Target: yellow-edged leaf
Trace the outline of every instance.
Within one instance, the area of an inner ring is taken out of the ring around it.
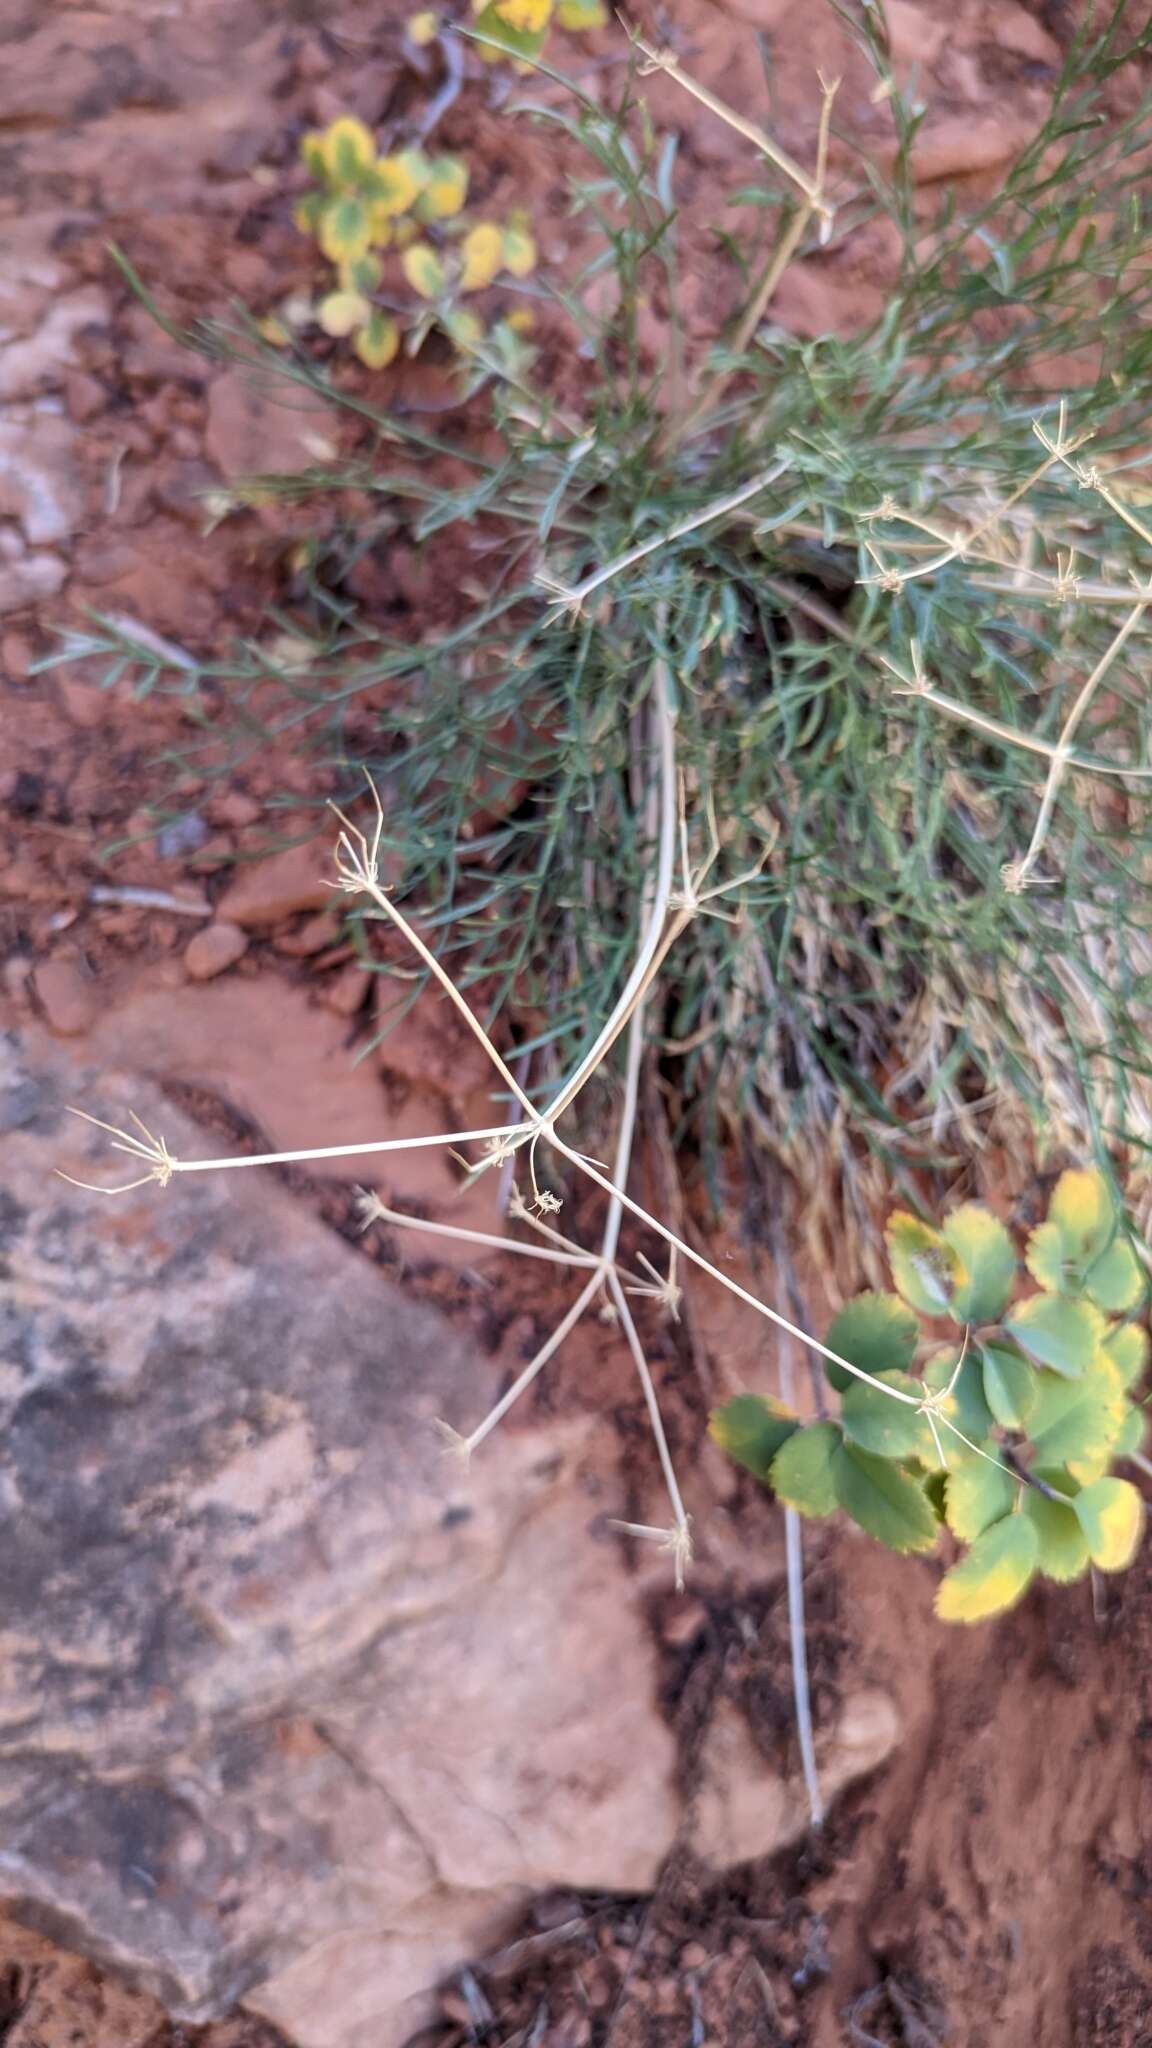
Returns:
[[[556,16],[559,25],[567,31],[580,32],[595,29],[606,25],[609,19],[608,11],[602,0],[560,0]]]
[[[345,337],[352,333],[368,319],[371,309],[369,302],[358,292],[349,289],[333,292],[320,302],[317,312],[318,323],[326,334],[335,337]]]
[[[1111,1313],[1124,1313],[1134,1309],[1144,1293],[1144,1279],[1142,1270],[1128,1239],[1118,1234],[1112,1242],[1089,1267],[1084,1284],[1088,1297],[1101,1308]]]
[[[552,15],[554,0],[495,0],[495,11],[502,22],[515,31],[525,34],[534,34],[546,28]]]
[[[1080,1380],[1068,1380],[1051,1373],[1037,1374],[1037,1401],[1027,1424],[1038,1467],[1066,1467],[1078,1482],[1085,1485],[1099,1478],[1107,1469],[1125,1425],[1127,1404],[1120,1374],[1103,1350]]]
[[[476,27],[478,34],[490,38],[500,47],[493,47],[488,43],[479,44],[480,54],[484,62],[497,63],[505,56],[526,61],[538,54],[547,39],[548,29],[547,21],[536,30],[518,29],[500,13],[497,6],[490,0],[478,12]],[[523,68],[523,61],[514,68]]]
[[[931,1229],[908,1212],[896,1211],[889,1219],[885,1234],[889,1258],[897,1290],[911,1306],[926,1315],[939,1316],[948,1313],[955,1289],[964,1276],[959,1257],[940,1233]]]
[[[1053,1500],[1033,1489],[1028,1489],[1023,1502],[1023,1511],[1036,1528],[1039,1540],[1038,1566],[1043,1575],[1058,1582],[1067,1583],[1080,1576],[1089,1563],[1088,1544],[1072,1505]]]
[[[400,345],[400,330],[395,320],[374,308],[358,333],[353,344],[354,351],[362,363],[370,369],[379,369],[388,365],[397,355]]]
[[[355,184],[374,165],[376,153],[374,138],[364,122],[351,115],[344,115],[333,121],[320,139],[325,169],[332,180],[340,184]]]
[[[445,287],[445,275],[443,265],[436,251],[427,243],[417,242],[404,249],[401,259],[402,268],[406,279],[411,288],[426,299],[434,299],[440,296]]]
[[[747,1394],[734,1397],[722,1407],[711,1412],[708,1433],[725,1453],[764,1484],[769,1483],[769,1471],[775,1457],[784,1444],[800,1427],[799,1417],[775,1398]]]
[[[1057,1225],[1064,1243],[1065,1256],[1078,1267],[1086,1266],[1104,1250],[1114,1231],[1116,1218],[1112,1195],[1104,1175],[1096,1169],[1070,1169],[1060,1176],[1049,1205],[1048,1219]]]
[[[462,290],[467,291],[482,289],[491,284],[502,268],[503,260],[503,236],[499,227],[489,222],[481,222],[468,231],[460,245],[462,266],[460,281]]]
[[[1017,1272],[1016,1251],[1004,1224],[980,1203],[961,1204],[946,1217],[940,1234],[958,1259],[960,1271],[950,1302],[950,1313],[960,1322],[992,1322],[1000,1316],[1010,1296]]]
[[[348,263],[367,253],[371,242],[371,225],[367,207],[356,195],[344,194],[330,201],[325,207],[319,222],[318,239],[323,253],[336,265]]]
[[[468,166],[459,158],[445,156],[432,161],[427,179],[419,195],[416,209],[420,220],[427,221],[449,218],[459,213],[466,202],[469,179]]]
[[[1070,1378],[1080,1377],[1094,1361],[1106,1331],[1103,1315],[1090,1302],[1045,1293],[1036,1295],[1016,1304],[1004,1320],[1004,1326],[1024,1351],[1037,1363]]]
[[[1130,1564],[1140,1541],[1144,1516],[1144,1504],[1136,1488],[1129,1481],[1103,1476],[1085,1488],[1074,1498],[1073,1507],[1084,1534],[1093,1563],[1103,1571],[1122,1571]]]
[[[434,41],[439,29],[439,18],[434,10],[423,10],[410,16],[406,24],[406,33],[410,41],[417,47],[424,47]]]
[[[504,228],[502,250],[502,264],[504,269],[514,277],[523,278],[529,275],[536,266],[538,258],[537,248],[534,238],[527,228],[518,222],[511,222]]]
[[[1039,1537],[1034,1523],[1022,1514],[1011,1514],[987,1528],[973,1544],[967,1555],[946,1573],[937,1591],[935,1606],[938,1617],[950,1622],[974,1623],[1010,1609],[1020,1598],[1036,1570],[1039,1556]]]
[[[418,199],[423,187],[426,162],[417,151],[380,157],[366,183],[366,197],[371,208],[371,218],[376,222],[390,221],[409,210]]]
[[[313,191],[304,195],[293,209],[293,223],[303,233],[313,235],[317,233],[326,207],[329,202],[328,197],[323,191]]]
[[[342,290],[366,295],[377,289],[381,281],[383,268],[378,258],[370,252],[350,262],[340,265],[338,269],[339,283]]]

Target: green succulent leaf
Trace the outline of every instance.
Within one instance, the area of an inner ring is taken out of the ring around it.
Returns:
[[[1005,1319],[1005,1328],[1036,1363],[1069,1378],[1080,1377],[1093,1362],[1107,1328],[1100,1312],[1090,1302],[1045,1294],[1039,1294],[1019,1303]]]
[[[961,1265],[957,1254],[941,1233],[934,1231],[907,1212],[897,1211],[890,1217],[886,1231],[886,1242],[894,1279],[899,1292],[912,1308],[934,1317],[949,1313],[954,1292],[962,1277]]]
[[[912,1362],[920,1329],[914,1314],[896,1294],[866,1291],[841,1308],[827,1332],[828,1348],[872,1376],[891,1371],[906,1371]],[[855,1383],[853,1375],[830,1360],[825,1360],[825,1372],[831,1386],[841,1394]]]
[[[936,1546],[937,1520],[922,1486],[889,1462],[844,1443],[831,1463],[831,1471],[837,1502],[861,1528],[896,1552],[925,1553]]]
[[[787,1439],[772,1462],[769,1482],[780,1500],[806,1516],[817,1517],[833,1513],[838,1497],[833,1477],[833,1466],[841,1448],[841,1431],[837,1425],[827,1421],[810,1424],[798,1430]]]
[[[971,1542],[1012,1510],[1019,1487],[1010,1474],[987,1458],[970,1457],[955,1463],[947,1474],[946,1517],[948,1525],[960,1539]]]
[[[959,1273],[950,1301],[950,1312],[959,1322],[993,1322],[1000,1317],[1011,1295],[1017,1272],[1016,1253],[1007,1229],[987,1208],[973,1202],[958,1207],[944,1220],[942,1235],[959,1262]]]
[[[1012,1514],[988,1527],[976,1540],[967,1555],[946,1573],[936,1594],[936,1613],[942,1620],[973,1623],[1006,1611],[1019,1600],[1037,1569],[1040,1539],[1034,1523],[1023,1514]]]
[[[800,1427],[799,1418],[782,1403],[770,1397],[747,1394],[735,1397],[711,1414],[708,1431],[715,1441],[731,1458],[764,1484],[768,1483],[772,1462],[783,1445]]]
[[[1051,1499],[1031,1488],[1024,1498],[1023,1511],[1036,1529],[1039,1541],[1038,1566],[1042,1574],[1058,1582],[1068,1582],[1080,1576],[1089,1563],[1088,1543],[1073,1507]]]
[[[1021,1353],[1004,1345],[987,1344],[980,1347],[985,1398],[996,1421],[1005,1429],[1020,1430],[1025,1427],[1036,1401],[1035,1371]]]
[[[1092,1561],[1102,1571],[1124,1570],[1131,1563],[1143,1530],[1144,1504],[1136,1488],[1128,1481],[1110,1477],[1102,1477],[1087,1486],[1075,1497],[1073,1508],[1084,1534]]]

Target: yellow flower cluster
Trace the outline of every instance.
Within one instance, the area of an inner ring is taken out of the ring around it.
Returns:
[[[468,192],[468,168],[459,157],[430,158],[417,148],[379,156],[370,130],[357,117],[345,115],[304,138],[300,153],[317,183],[296,208],[296,225],[316,238],[324,255],[336,266],[339,286],[321,301],[317,319],[326,334],[352,338],[356,354],[369,368],[383,367],[397,355],[402,337],[398,321],[371,302],[384,274],[380,251],[396,249],[409,288],[436,306],[440,323],[461,349],[473,345],[484,333],[475,316],[454,310],[455,295],[485,289],[502,274],[523,279],[536,267],[536,248],[526,217],[514,214],[504,226],[484,220],[467,227],[460,218]],[[439,241],[423,239],[421,229],[438,229]],[[524,8],[540,0],[502,0]]]

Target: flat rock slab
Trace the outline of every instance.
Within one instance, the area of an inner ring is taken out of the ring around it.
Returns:
[[[97,1181],[132,1177],[131,1163],[64,1110],[73,1101],[120,1125],[132,1109],[180,1155],[208,1157],[213,1147],[149,1085],[83,1070],[62,1048],[0,1041],[0,1402],[0,1492],[4,1565],[0,1596],[0,1896],[23,1918],[157,1994],[180,2017],[209,2018],[243,1999],[311,2048],[391,2048],[423,2019],[419,1998],[445,1969],[493,1939],[533,1889],[560,1884],[639,1890],[651,1883],[679,1825],[672,1739],[656,1707],[651,1647],[613,1546],[595,1537],[609,1457],[588,1458],[586,1429],[497,1435],[469,1475],[442,1451],[433,1420],[471,1425],[498,1391],[492,1366],[470,1354],[443,1319],[408,1300],[260,1171],[192,1174],[107,1200],[65,1185],[54,1167]]]

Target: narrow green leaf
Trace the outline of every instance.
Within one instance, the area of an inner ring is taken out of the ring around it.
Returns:
[[[987,1344],[980,1347],[985,1397],[997,1422],[1006,1429],[1019,1430],[1025,1427],[1036,1401],[1035,1370],[1019,1352],[1002,1345]]]
[[[708,1432],[724,1452],[761,1482],[768,1484],[770,1466],[780,1448],[800,1427],[799,1418],[783,1404],[773,1398],[746,1394],[735,1397],[711,1414]]]
[[[1089,1302],[1041,1293],[1019,1303],[1005,1319],[1005,1328],[1037,1363],[1073,1379],[1082,1375],[1093,1361],[1105,1332],[1105,1322],[1099,1311]]]
[[[1134,1308],[1145,1292],[1142,1270],[1130,1244],[1125,1238],[1117,1236],[1111,1244],[1089,1268],[1084,1283],[1089,1298],[1100,1308],[1113,1313],[1124,1313]]]
[[[881,1392],[878,1387],[854,1381],[842,1397],[840,1418],[847,1439],[874,1455],[891,1459],[918,1457],[933,1465],[937,1462],[930,1431],[923,1417],[916,1409]],[[921,1383],[902,1372],[885,1372],[878,1375],[879,1383],[911,1396],[918,1404],[925,1393]]]
[[[1080,1576],[1089,1563],[1088,1544],[1072,1506],[1053,1501],[1031,1488],[1025,1493],[1023,1512],[1036,1528],[1039,1542],[1038,1568],[1046,1576],[1058,1582],[1068,1582]]]
[[[1022,1514],[1012,1514],[983,1531],[965,1557],[945,1574],[936,1596],[936,1613],[942,1620],[971,1624],[1007,1610],[1019,1600],[1036,1570],[1039,1552],[1039,1537],[1034,1523]]]
[[[950,1303],[950,1313],[960,1322],[987,1322],[999,1319],[1010,1297],[1017,1274],[1016,1252],[1006,1228],[987,1208],[975,1203],[963,1204],[945,1219],[941,1235],[958,1259],[960,1270]]]
[[[1130,1482],[1117,1478],[1103,1477],[1084,1487],[1074,1500],[1074,1510],[1082,1528],[1093,1563],[1103,1571],[1122,1571],[1130,1564],[1140,1541],[1144,1517],[1144,1504],[1136,1488]]]
[[[840,1451],[842,1439],[839,1427],[831,1422],[816,1422],[796,1431],[782,1446],[771,1465],[770,1482],[779,1499],[806,1516],[817,1517],[834,1512],[838,1497],[833,1478],[833,1464]]]
[[[924,1553],[935,1547],[937,1532],[936,1517],[922,1487],[895,1466],[845,1443],[839,1448],[831,1467],[835,1495],[840,1505],[860,1527],[896,1552]]]
[[[946,1517],[948,1525],[961,1540],[971,1542],[988,1527],[1011,1511],[1020,1487],[1007,1471],[985,1458],[969,1457],[954,1464],[947,1474]]]
[[[865,1292],[854,1298],[839,1311],[827,1332],[827,1347],[871,1375],[897,1370],[908,1370],[915,1352],[919,1331],[915,1315],[896,1294]],[[855,1383],[852,1375],[832,1361],[825,1361],[825,1372],[831,1386],[841,1394]]]
[[[886,1231],[886,1242],[894,1279],[900,1294],[915,1309],[932,1317],[949,1313],[954,1290],[961,1276],[959,1259],[944,1237],[907,1212],[897,1211],[890,1217]]]

